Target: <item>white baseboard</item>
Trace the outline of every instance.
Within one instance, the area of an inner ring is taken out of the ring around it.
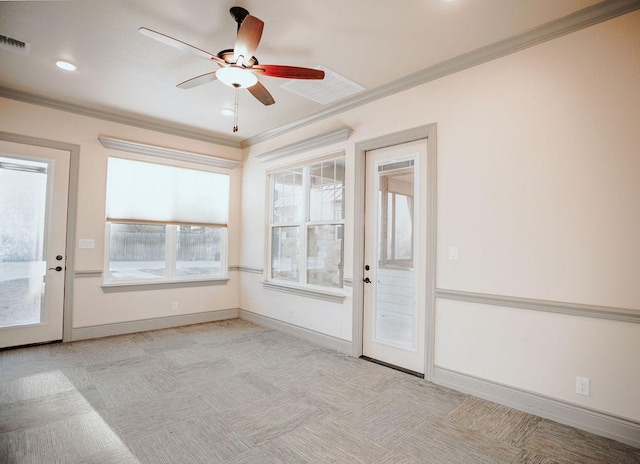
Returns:
[[[239,309],[239,317],[244,320],[281,332],[297,337],[302,339],[346,354],[351,355],[352,346],[351,342],[304,328],[246,310]]]
[[[173,327],[230,319],[238,318],[238,309],[226,309],[192,314],[180,315],[124,322],[77,328],[72,329],[71,341],[82,340],[154,330]]]
[[[563,401],[498,383],[435,366],[432,381],[437,384],[447,387],[548,419],[640,448],[640,423],[632,421]]]

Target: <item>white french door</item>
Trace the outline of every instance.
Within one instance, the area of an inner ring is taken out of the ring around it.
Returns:
[[[60,340],[63,334],[63,323],[64,291],[66,267],[66,235],[69,180],[70,152],[61,150],[5,141],[0,141],[0,348]]]
[[[426,140],[366,151],[364,308],[363,335],[363,355],[376,360],[421,374],[425,372],[426,252]]]

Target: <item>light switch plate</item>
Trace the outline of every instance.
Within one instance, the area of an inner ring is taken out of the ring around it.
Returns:
[[[79,248],[84,249],[91,249],[95,247],[95,240],[93,239],[79,239]]]
[[[458,258],[458,247],[456,246],[450,246],[449,249],[449,259],[452,260],[457,260]]]

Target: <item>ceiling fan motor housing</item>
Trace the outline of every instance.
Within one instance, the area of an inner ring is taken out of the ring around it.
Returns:
[[[226,49],[217,53],[217,56],[222,59],[229,64],[235,64],[234,51],[233,49]],[[258,60],[254,55],[249,59],[243,59],[243,67],[250,67],[258,64]]]

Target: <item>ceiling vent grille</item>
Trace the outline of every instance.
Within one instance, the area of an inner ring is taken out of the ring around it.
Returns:
[[[4,35],[0,35],[0,49],[7,50],[19,54],[28,55],[30,50],[30,43],[21,41],[17,39],[9,37]]]
[[[325,78],[322,80],[291,80],[281,85],[282,88],[322,104],[328,104],[364,90],[364,87],[322,66],[318,66],[316,69],[321,69],[325,71]]]

